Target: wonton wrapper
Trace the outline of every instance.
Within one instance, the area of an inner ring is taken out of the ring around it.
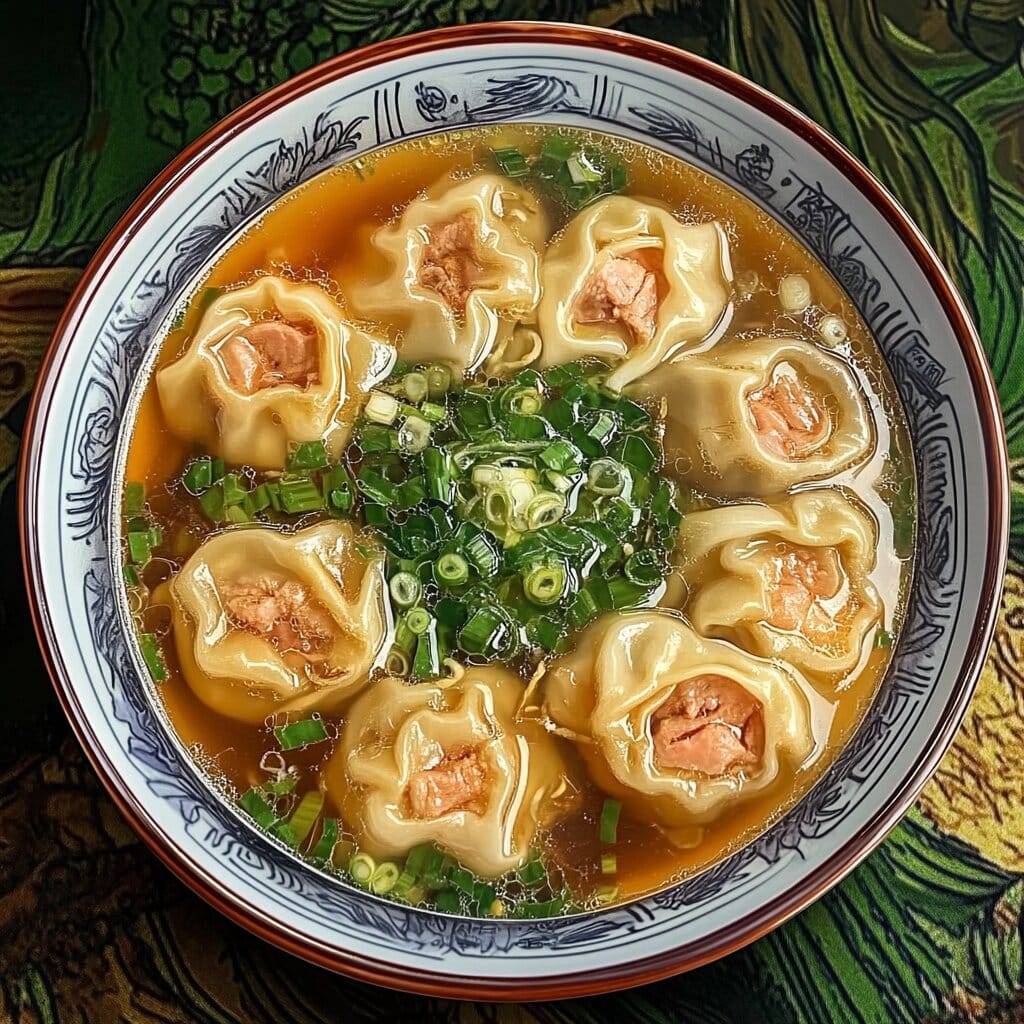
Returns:
[[[217,297],[206,310],[183,356],[157,372],[156,383],[163,412],[172,431],[184,439],[197,442],[229,463],[246,464],[262,469],[284,468],[290,442],[324,440],[330,459],[338,458],[349,436],[365,390],[388,369],[394,349],[347,322],[335,301],[317,285],[268,276]],[[305,387],[285,381],[247,394],[233,386],[217,353],[220,345],[268,313],[279,313],[283,319],[315,326],[319,354],[318,381]]]
[[[379,857],[400,857],[417,844],[434,842],[481,877],[494,878],[520,866],[527,858],[536,830],[564,814],[574,802],[575,790],[568,781],[558,739],[547,734],[539,721],[516,722],[516,711],[525,687],[519,677],[505,669],[469,667],[457,682],[408,684],[390,676],[376,683],[353,704],[347,716],[340,747],[327,768],[327,787],[340,803],[344,819],[356,835],[360,846]],[[451,810],[430,821],[412,817],[406,792],[412,776],[455,749],[482,747],[491,789],[481,813],[470,809]]]
[[[462,371],[474,371],[511,334],[518,320],[530,318],[539,298],[539,252],[547,238],[547,221],[536,198],[530,192],[495,174],[480,174],[460,182],[444,179],[428,192],[427,197],[412,200],[396,223],[378,229],[371,243],[386,258],[389,270],[385,278],[355,291],[350,302],[363,317],[396,324],[404,334],[399,346],[402,359],[412,364],[439,360]],[[423,256],[430,242],[430,231],[453,222],[465,214],[473,220],[485,277],[469,293],[464,312],[454,310],[437,291],[418,282]]]
[[[722,641],[702,638],[677,614],[663,609],[604,615],[582,636],[576,651],[554,663],[543,680],[548,714],[556,723],[580,737],[579,748],[600,788],[619,798],[641,820],[653,818],[672,830],[709,823],[736,803],[772,784],[783,760],[800,765],[814,747],[809,714],[808,693],[799,677],[766,660],[755,658]],[[759,768],[748,776],[743,774],[716,776],[656,766],[650,718],[680,683],[707,674],[721,675],[739,684],[762,704],[765,735],[764,751]]]
[[[678,470],[690,484],[717,495],[777,494],[795,484],[833,476],[865,457],[873,446],[874,435],[870,417],[853,372],[840,358],[795,337],[761,337],[726,341],[703,353],[686,356],[664,365],[629,391],[635,398],[662,397],[667,399],[664,445],[667,468],[681,458],[685,467]],[[746,398],[767,384],[780,364],[788,364],[823,399],[830,426],[820,445],[802,457],[787,458],[771,451],[759,440]]]
[[[386,636],[382,559],[366,560],[355,548],[350,524],[331,521],[289,535],[271,528],[235,528],[213,536],[204,542],[167,586],[177,653],[185,681],[206,706],[233,719],[256,724],[275,712],[333,711],[365,684]],[[287,662],[272,641],[234,625],[225,613],[221,590],[226,582],[264,578],[301,583],[337,627],[323,664],[304,671]]]
[[[837,490],[813,490],[799,493],[780,504],[743,503],[684,515],[677,549],[690,594],[685,612],[702,635],[725,638],[765,657],[776,657],[808,673],[831,675],[850,672],[859,664],[864,644],[880,623],[883,611],[881,600],[869,577],[876,560],[876,529],[868,515]],[[779,542],[811,549],[832,549],[838,554],[842,583],[836,597],[821,603],[833,615],[843,610],[847,620],[836,629],[834,642],[826,646],[813,643],[801,630],[785,631],[765,621],[771,615],[770,592],[771,563]]]
[[[620,365],[611,373],[607,384],[618,391],[686,347],[703,341],[725,322],[731,291],[732,274],[727,239],[718,222],[685,226],[658,204],[615,195],[593,204],[575,217],[548,250],[541,271],[543,294],[538,310],[538,322],[544,342],[540,365],[545,367],[593,356]],[[578,296],[591,275],[611,259],[648,249],[661,252],[658,308],[654,336],[647,342],[635,340],[632,329],[620,322],[582,323],[576,321],[575,308]]]

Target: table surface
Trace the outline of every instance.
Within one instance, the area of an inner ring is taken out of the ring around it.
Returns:
[[[1024,0],[371,0],[187,0],[47,0],[4,16],[0,70],[0,526],[0,626],[4,632],[3,725],[0,729],[0,1020],[29,1024],[57,1022],[324,1024],[330,1021],[661,1022],[789,1024],[793,1022],[1023,1021],[1024,864]],[[350,982],[282,954],[222,919],[163,869],[118,816],[70,735],[39,659],[22,588],[16,536],[16,453],[38,361],[63,304],[94,247],[141,188],[180,148],[233,107],[283,78],[355,45],[440,24],[512,17],[573,21],[614,27],[679,45],[733,68],[798,106],[846,144],[891,188],[928,235],[972,308],[998,381],[1016,475],[1011,567],[997,639],[960,738],[910,816],[848,880],[792,922],[745,950],[691,974],[631,992],[568,1003],[495,1007],[415,998]]]

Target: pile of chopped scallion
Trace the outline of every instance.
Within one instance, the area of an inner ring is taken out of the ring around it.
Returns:
[[[542,371],[523,370],[508,382],[452,388],[446,371],[438,367],[400,373],[369,396],[347,454],[362,519],[384,545],[396,629],[387,669],[422,680],[437,675],[445,658],[509,662],[530,651],[562,653],[571,647],[571,636],[603,612],[652,605],[661,591],[679,518],[675,484],[659,474],[662,456],[657,427],[647,409],[602,387],[605,365],[579,362]]]

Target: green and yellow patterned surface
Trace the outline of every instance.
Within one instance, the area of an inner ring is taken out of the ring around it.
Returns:
[[[37,0],[4,10],[0,43],[0,618],[5,663],[0,740],[0,1021],[22,1024],[265,1024],[401,1021],[617,1024],[1024,1021],[1024,172],[1024,0],[320,0]],[[688,975],[632,992],[569,1003],[501,1007],[419,999],[349,982],[285,956],[230,924],[184,889],[141,845],[101,790],[63,720],[37,653],[22,589],[16,543],[15,460],[29,395],[44,345],[82,266],[129,201],[181,147],[239,103],[294,73],[353,46],[418,29],[499,18],[562,20],[610,26],[679,45],[733,68],[803,109],[860,156],[911,212],[952,272],[980,327],[1002,399],[1015,478],[1011,568],[997,637],[965,727],[916,809],[879,850],[840,887],[786,926],[736,955]]]

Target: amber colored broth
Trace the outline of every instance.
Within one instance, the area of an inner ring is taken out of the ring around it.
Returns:
[[[729,234],[734,273],[753,272],[773,288],[782,274],[799,272],[809,279],[818,310],[799,320],[781,315],[775,296],[763,290],[738,304],[731,332],[778,330],[816,340],[812,319],[823,311],[841,315],[849,329],[849,352],[876,421],[877,453],[867,465],[840,477],[838,483],[854,492],[879,521],[879,564],[872,578],[886,606],[886,629],[898,631],[902,596],[910,573],[909,553],[900,559],[894,551],[891,519],[884,495],[896,489],[910,462],[909,440],[893,387],[869,332],[845,293],[816,259],[772,218],[720,181],[687,164],[633,143],[596,137],[621,152],[631,173],[627,194],[660,199],[685,220],[720,219]],[[202,286],[235,286],[266,272],[313,278],[340,299],[377,270],[369,236],[426,187],[449,173],[458,176],[480,167],[488,146],[515,144],[528,151],[539,145],[539,129],[502,127],[454,133],[393,147],[372,158],[329,171],[286,196],[216,260]],[[889,650],[872,650],[863,667],[834,694],[826,693],[814,721],[816,749],[809,762],[798,768],[784,767],[771,787],[741,802],[705,831],[702,841],[693,849],[675,849],[656,827],[623,818],[616,847],[620,899],[647,893],[717,861],[760,832],[805,794],[850,738],[874,696],[889,659]],[[217,716],[198,700],[178,673],[171,644],[164,644],[171,677],[159,687],[164,706],[179,737],[219,781],[240,791],[266,780],[258,761],[274,744],[268,732]],[[178,475],[192,450],[167,430],[152,380],[142,397],[128,454],[126,479],[144,481],[159,507],[165,483]],[[597,822],[603,797],[587,782],[583,810],[554,827],[543,843],[571,881],[601,884]],[[178,357],[197,319],[196,299],[180,329],[170,331],[156,365],[164,365]],[[301,767],[307,784],[316,784],[316,769],[330,756],[330,743],[286,757]],[[191,530],[197,537],[205,528],[193,521]],[[169,520],[178,513],[164,501]]]

